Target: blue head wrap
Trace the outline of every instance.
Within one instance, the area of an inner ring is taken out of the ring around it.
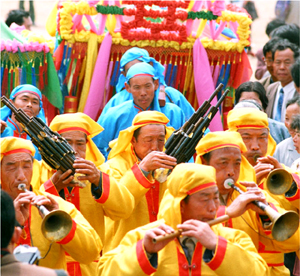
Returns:
[[[133,64],[135,65],[131,66],[127,73],[125,80],[127,84],[132,77],[139,76],[147,75],[151,77],[156,80],[159,77],[155,76],[155,70],[152,66],[145,62],[140,62],[142,63]]]
[[[24,93],[31,93],[37,96],[39,99],[40,108],[41,108],[39,113],[36,117],[41,118],[46,124],[46,121],[43,108],[42,98],[42,94],[40,90],[34,86],[29,84],[23,84],[25,85],[20,85],[14,88],[10,95],[10,99],[13,100],[14,100],[17,95]],[[12,113],[10,109],[6,106],[5,106],[0,109],[1,116],[1,120],[6,121],[8,117],[10,117]]]
[[[120,61],[120,72],[124,71],[124,69],[125,65],[129,62],[137,59],[137,60],[148,63],[152,62],[153,63],[153,67],[155,70],[155,74],[156,79],[159,79],[160,84],[166,85],[164,80],[164,76],[163,73],[165,69],[164,66],[154,59],[154,58],[150,57],[148,52],[144,49],[133,47],[125,52]],[[123,74],[120,74],[118,82],[116,86],[116,91],[119,92],[123,89],[126,78]]]

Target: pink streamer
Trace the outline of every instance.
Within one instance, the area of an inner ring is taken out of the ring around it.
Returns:
[[[99,28],[98,33],[100,34],[104,33],[105,25],[107,17],[107,15],[101,15],[101,17],[99,19]]]
[[[201,43],[199,39],[197,39],[194,45],[193,50],[193,56],[194,72],[196,72],[195,81],[195,86],[199,107],[203,102],[203,101],[209,98],[211,94],[214,90],[214,86],[212,77],[210,73],[210,66],[209,61],[206,50]],[[219,113],[217,113],[213,119],[209,127],[211,131],[218,131],[223,130],[223,128]],[[212,102],[213,105],[217,104],[217,100],[215,96]]]
[[[79,25],[81,22],[83,15],[79,15],[77,14],[73,17],[72,22],[73,20],[73,24],[72,28],[74,32],[75,30]]]
[[[213,40],[216,40],[221,33],[224,29],[226,24],[226,22],[221,21],[221,23],[216,31],[214,35]]]
[[[214,87],[216,87],[217,82],[219,74],[220,68],[219,64],[217,64],[214,71],[213,78]]]
[[[88,96],[84,110],[84,113],[88,115],[93,119],[96,120],[97,115],[101,107],[103,101],[107,68],[109,61],[112,42],[112,36],[107,32],[101,45],[98,54],[93,73],[92,79]]]
[[[215,22],[216,21],[213,20],[209,21],[210,31],[211,38],[214,39],[215,35]]]
[[[233,32],[238,36],[237,34],[237,30],[238,24],[239,23],[235,22],[230,21],[230,27]]]
[[[96,35],[97,33],[96,27],[90,15],[85,15],[85,16],[89,23],[91,28],[91,31],[95,33]]]

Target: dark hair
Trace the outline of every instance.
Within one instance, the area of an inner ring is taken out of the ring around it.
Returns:
[[[271,39],[264,45],[263,50],[263,55],[266,57],[267,52],[271,52],[273,49],[276,43],[277,43],[282,39],[278,37],[275,37]]]
[[[183,200],[186,204],[188,203],[190,196],[191,195],[187,195]]]
[[[296,87],[300,87],[300,79],[299,81],[300,75],[300,57],[298,57],[295,62],[292,66],[290,70],[291,70],[291,74],[294,82],[296,86]]]
[[[286,106],[286,108],[290,105],[297,103],[300,108],[300,95],[297,95],[287,101]]]
[[[264,110],[266,109],[268,104],[268,100],[264,86],[260,83],[256,81],[252,82],[253,81],[249,81],[244,83],[243,83],[236,89],[235,94],[235,103],[236,105],[239,101],[242,93],[245,92],[254,92],[258,94],[259,98],[262,103],[262,106]]]
[[[296,44],[299,48],[300,44],[299,38],[300,36],[300,30],[299,26],[293,23],[294,24],[287,24],[279,27],[273,30],[270,34],[271,37],[280,37],[280,38],[289,40],[290,42]]]
[[[300,114],[298,114],[292,117],[292,121],[291,126],[290,126],[292,130],[297,130],[299,133],[300,129]]]
[[[133,136],[137,142],[137,140],[141,129],[141,127],[137,129],[136,129],[133,134]]]
[[[22,10],[11,10],[8,14],[7,18],[5,22],[8,27],[13,23],[15,23],[20,26],[23,25],[24,21],[24,17],[27,18],[30,16],[29,12]]]
[[[272,57],[274,61],[275,52],[278,51],[282,51],[288,49],[292,50],[294,54],[294,59],[298,59],[297,58],[299,55],[299,49],[297,45],[293,43],[286,39],[282,39],[284,40],[281,40],[277,43],[274,46],[272,50]]]
[[[203,155],[202,156],[202,157],[205,161],[208,165],[209,164],[211,157],[211,152],[212,151],[208,152]]]
[[[14,232],[14,228],[16,223],[15,215],[15,211],[12,198],[4,191],[2,189],[0,190],[1,194],[1,248],[7,248],[10,242]]]
[[[275,18],[277,19],[274,19],[268,23],[265,31],[268,37],[270,37],[270,33],[277,28],[281,26],[286,25],[285,21]]]

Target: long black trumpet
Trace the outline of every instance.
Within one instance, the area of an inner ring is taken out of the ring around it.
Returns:
[[[52,169],[56,170],[60,170],[64,172],[70,169],[72,170],[72,174],[75,174],[75,169],[73,168],[73,164],[76,158],[75,153],[73,149],[65,139],[58,133],[51,130],[40,118],[34,117],[29,117],[22,109],[18,109],[9,101],[7,97],[3,96],[2,95],[1,100],[14,114],[16,119],[21,125],[26,133],[30,136],[32,141],[37,147],[43,159]]]
[[[229,92],[229,89],[226,90],[220,98],[215,106],[211,106],[210,103],[222,88],[224,84],[220,84],[217,88],[212,94],[208,101],[205,101],[201,106],[182,127],[174,132],[174,135],[171,135],[167,142],[165,146],[166,150],[165,153],[176,158],[177,160],[177,164],[187,162],[191,159],[195,152],[195,148],[198,143],[203,136],[210,123],[214,117],[217,113],[220,106]],[[154,178],[161,183],[166,181],[168,175],[171,173],[171,169],[167,169],[159,168],[161,169],[156,169],[153,173]]]

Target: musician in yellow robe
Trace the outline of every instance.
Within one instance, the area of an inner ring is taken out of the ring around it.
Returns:
[[[267,115],[263,112],[249,108],[245,108],[241,109],[235,109],[229,112],[228,117],[228,121],[229,131],[236,131],[240,133],[247,148],[247,150],[244,154],[247,159],[255,169],[257,180],[257,182],[261,188],[266,190],[266,180],[269,173],[275,169],[281,168],[286,170],[291,173],[295,183],[292,190],[285,195],[280,195],[276,196],[271,194],[281,205],[281,206],[287,210],[299,210],[299,194],[300,180],[299,176],[288,167],[280,163],[272,156],[276,148],[276,144],[269,132],[268,121]],[[259,157],[256,161],[253,157]]]
[[[134,202],[133,197],[124,185],[120,184],[112,177],[101,170],[106,166],[104,163],[104,158],[92,140],[92,138],[104,129],[87,115],[83,113],[57,115],[50,124],[50,128],[63,136],[76,152],[74,166],[76,173],[81,174],[77,178],[87,186],[85,187],[80,187],[75,184],[70,183],[75,177],[70,176],[71,170],[64,173],[60,171],[56,172],[43,161],[42,164],[42,182],[46,182],[41,187],[42,190],[64,198],[68,201],[73,203],[75,206],[89,222],[96,231],[105,245],[105,232],[104,215],[114,219],[118,219],[128,217],[133,210]],[[70,275],[76,274],[76,271],[81,271],[82,275],[94,275],[97,263],[97,260],[88,266],[83,265],[68,258],[68,271]]]
[[[255,183],[255,171],[243,155],[247,149],[239,133],[235,132],[216,132],[208,134],[200,140],[196,148],[197,156],[196,163],[214,166],[217,172],[217,184],[219,189],[222,205],[218,210],[219,215],[223,215],[226,211],[227,207],[237,203],[244,197],[240,197],[238,192],[232,188],[228,189],[224,186],[224,182],[230,178],[240,188],[245,191],[246,187],[250,190],[256,189],[258,193],[263,194],[265,198],[264,203],[269,205],[280,213],[284,213],[284,209],[280,208],[279,203],[269,196],[267,192],[259,189]],[[227,222],[227,226],[245,231],[250,236],[258,251],[270,267],[270,275],[289,275],[287,268],[283,265],[284,259],[283,252],[291,252],[299,249],[299,230],[290,238],[283,242],[279,242],[273,239],[271,232],[271,222],[264,212],[257,207],[252,205],[250,209],[245,212],[242,216],[231,219]]]
[[[23,228],[22,236],[19,243],[34,246],[38,248],[43,258],[41,258],[38,265],[56,269],[66,269],[66,261],[65,254],[68,254],[77,261],[84,264],[89,264],[99,255],[102,247],[102,243],[96,232],[78,210],[70,203],[58,197],[35,190],[32,193],[31,181],[33,170],[33,158],[35,151],[31,141],[14,137],[1,138],[0,144],[1,146],[1,186],[13,199],[16,212],[16,219]],[[60,209],[68,213],[72,219],[72,225],[70,230],[64,238],[56,242],[52,242],[44,237],[41,230],[42,218],[38,210],[34,205],[43,205],[50,211]],[[24,192],[18,189],[18,185],[23,183],[30,192]]]
[[[113,221],[108,218],[106,220],[106,240],[104,248],[104,252],[112,249],[116,247],[127,232],[135,228],[156,220],[160,201],[166,188],[166,184],[155,181],[152,176],[152,171],[158,168],[173,168],[176,164],[176,159],[162,152],[164,147],[165,141],[173,132],[173,128],[165,127],[169,120],[164,114],[156,111],[144,111],[135,116],[132,126],[120,132],[118,139],[109,144],[112,148],[109,154],[107,164],[110,168],[107,173],[124,184],[135,198],[135,207],[130,217],[121,219],[117,221]]]
[[[100,259],[98,275],[114,275],[118,276],[135,275],[216,275],[222,276],[261,275],[268,275],[268,269],[266,264],[257,252],[249,236],[242,231],[225,227],[220,224],[210,227],[206,222],[215,218],[219,205],[219,194],[216,182],[216,175],[213,167],[196,164],[178,164],[167,180],[168,188],[163,196],[158,215],[158,221],[145,225],[127,233],[117,248],[104,254]],[[172,238],[153,244],[152,239],[158,236],[169,234],[178,228],[182,230],[182,236],[178,238]],[[253,198],[260,199],[257,195],[253,194]]]

